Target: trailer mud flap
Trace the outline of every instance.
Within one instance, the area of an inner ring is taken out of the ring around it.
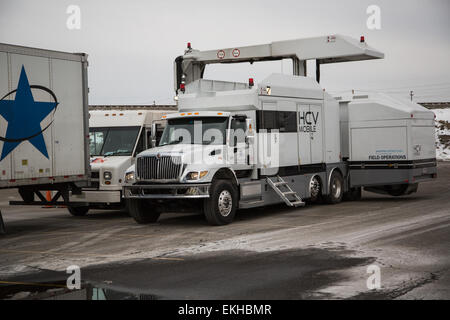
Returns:
[[[0,235],[2,235],[6,234],[6,229],[4,225],[4,223],[1,212],[0,210]]]

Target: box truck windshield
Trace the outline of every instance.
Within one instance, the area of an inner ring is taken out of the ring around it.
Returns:
[[[91,156],[129,156],[132,154],[140,128],[139,126],[134,126],[132,127],[116,127],[102,128],[98,127],[90,128],[90,152]]]
[[[207,145],[211,144],[216,145],[224,145],[226,142],[226,131],[228,124],[228,117],[198,117],[192,118],[183,118],[169,119],[161,138],[159,146],[178,144],[200,144]],[[194,132],[202,132],[201,137],[194,136]],[[200,130],[195,128],[195,126],[199,126]]]

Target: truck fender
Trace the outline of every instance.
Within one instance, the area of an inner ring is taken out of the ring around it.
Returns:
[[[333,167],[330,171],[327,178],[327,185],[323,187],[326,187],[326,189],[325,189],[328,195],[329,192],[329,188],[330,184],[331,176],[335,170],[340,173],[344,180],[344,184],[343,188],[345,192],[347,189],[345,185],[345,182],[346,180],[341,170],[337,167]]]
[[[229,168],[219,168],[215,173],[213,177],[212,182],[215,180],[220,179],[224,179],[231,180],[233,184],[234,184],[237,186],[239,185],[237,177],[234,171],[235,170],[233,170]]]

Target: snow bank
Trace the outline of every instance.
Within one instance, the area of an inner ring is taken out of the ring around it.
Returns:
[[[450,161],[450,109],[432,109],[436,116],[436,158],[439,160],[443,160]]]

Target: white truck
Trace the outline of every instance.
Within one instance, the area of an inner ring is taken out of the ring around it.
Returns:
[[[90,176],[89,155],[88,110],[87,55],[54,51],[4,44],[0,44],[0,188],[17,188],[23,200],[14,204],[31,204],[56,203],[60,197],[63,203],[69,202],[69,193],[80,193],[83,186],[87,185]],[[53,198],[49,202],[41,192],[47,190],[56,190]],[[34,201],[36,195],[39,201]]]
[[[434,114],[417,104],[397,101],[391,98],[368,95],[350,95],[346,97],[333,97],[319,86],[321,64],[384,58],[383,54],[367,45],[363,36],[360,40],[338,35],[276,42],[270,44],[205,51],[193,50],[189,43],[185,54],[175,59],[175,88],[178,95],[179,112],[163,117],[167,122],[159,147],[139,153],[135,164],[128,169],[125,177],[124,196],[127,200],[130,213],[138,223],[155,222],[161,213],[169,209],[179,210],[190,205],[202,208],[208,222],[214,225],[229,224],[233,219],[237,209],[257,207],[284,202],[288,206],[303,206],[306,200],[313,202],[323,200],[329,203],[338,203],[344,198],[351,200],[361,198],[361,188],[396,196],[409,194],[417,190],[417,183],[436,178],[436,163],[434,147]],[[247,84],[202,79],[207,64],[280,60],[286,58],[293,59],[293,75],[273,74],[256,85],[251,78]],[[306,60],[316,60],[316,80],[306,76]]]
[[[85,215],[91,208],[112,209],[126,209],[122,196],[122,187],[126,169],[134,163],[137,154],[155,145],[159,141],[165,121],[161,122],[161,117],[176,110],[176,106],[161,108],[157,107],[133,108],[125,108],[120,107],[100,107],[89,112],[89,126],[91,178],[90,185],[83,188],[82,192],[77,194],[70,194],[70,202],[67,208],[71,214],[77,216]],[[151,141],[153,136],[156,141]]]

